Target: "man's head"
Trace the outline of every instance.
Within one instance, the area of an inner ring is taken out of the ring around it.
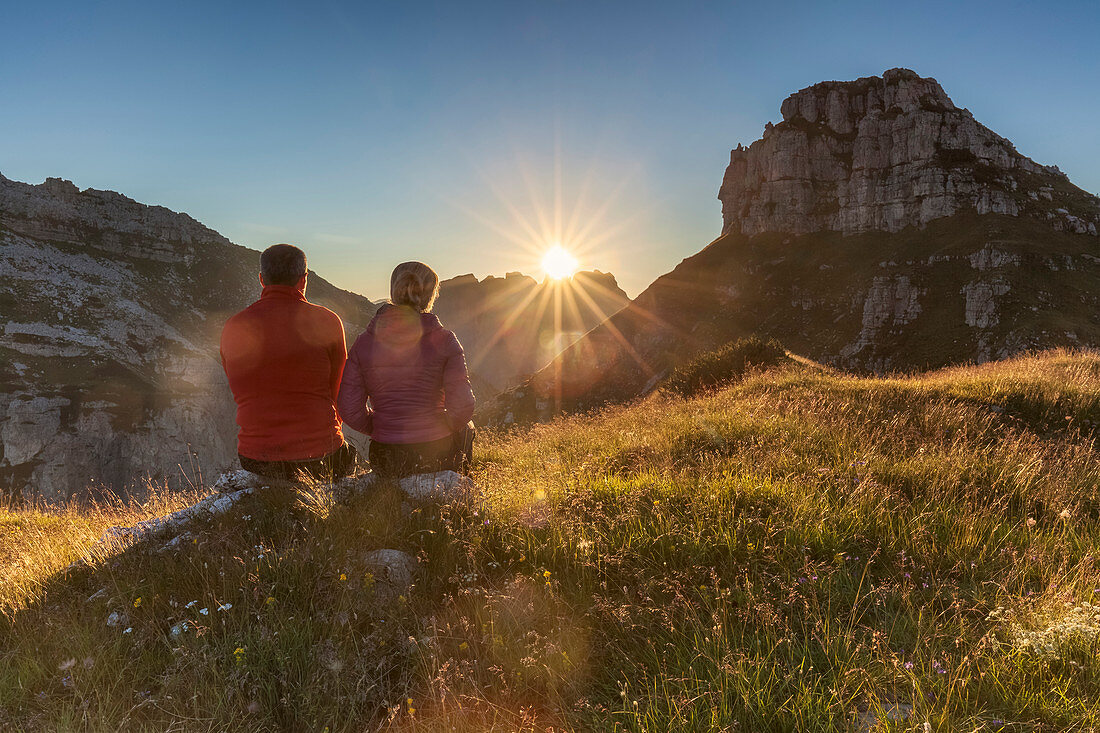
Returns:
[[[298,286],[303,290],[307,270],[306,257],[304,252],[299,248],[289,244],[275,244],[262,252],[260,259],[260,276],[261,284],[265,286],[270,285]]]

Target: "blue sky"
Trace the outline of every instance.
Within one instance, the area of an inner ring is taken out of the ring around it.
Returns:
[[[5,2],[0,10],[0,173],[32,184],[54,175],[188,213],[240,244],[259,249],[283,240],[305,247],[312,269],[339,285],[377,299],[385,296],[391,267],[407,259],[424,259],[444,276],[536,271],[543,232],[571,230],[583,266],[614,272],[632,296],[718,235],[721,221],[717,192],[731,147],[756,140],[787,94],[821,80],[857,78],[902,65],[939,80],[953,100],[1042,164],[1058,164],[1081,188],[1100,192],[1099,3],[947,2],[628,3],[527,1],[463,3]]]

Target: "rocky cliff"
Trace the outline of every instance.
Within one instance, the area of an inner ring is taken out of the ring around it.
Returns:
[[[235,462],[234,406],[218,358],[218,339],[224,319],[258,297],[258,252],[240,247],[186,215],[138,203],[115,192],[78,189],[66,180],[50,179],[37,187],[0,177],[0,492],[59,499],[98,484],[122,491],[144,480],[197,481],[200,473],[213,474]],[[314,274],[309,281],[308,297],[340,313],[352,339],[376,310],[365,298],[337,289]]]
[[[957,107],[934,79],[921,77],[908,69],[891,69],[879,77],[816,84],[789,96],[781,105],[782,122],[766,126],[762,139],[734,149],[719,192],[723,214],[723,233],[757,234],[764,232],[806,233],[832,230],[848,234],[872,231],[895,232],[963,212],[1033,217],[1048,223],[1055,230],[1096,235],[1100,220],[1100,202],[1073,186],[1056,167],[1040,165],[1019,153],[1011,143],[976,121],[968,110]]]
[[[723,211],[723,233],[718,239],[656,281],[623,310],[577,342],[551,365],[480,413],[484,422],[503,422],[547,415],[547,400],[565,409],[581,409],[646,393],[672,367],[694,353],[752,333],[777,339],[793,351],[846,370],[881,372],[932,368],[955,363],[999,359],[1037,348],[1100,348],[1100,199],[1073,185],[1056,167],[1036,164],[952,102],[937,82],[897,68],[879,77],[817,84],[790,96],[782,105],[783,122],[767,126],[761,140],[734,149],[719,194]]]
[[[513,272],[502,278],[490,276],[480,281],[471,274],[443,281],[434,311],[445,326],[455,332],[467,353],[468,364],[479,398],[486,397],[513,385],[548,363],[565,348],[627,304],[630,300],[619,287],[613,275],[596,271],[576,273],[571,279],[538,281],[528,276]]]

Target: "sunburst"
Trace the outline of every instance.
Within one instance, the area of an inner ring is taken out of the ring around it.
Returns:
[[[626,186],[626,179],[607,190],[603,201],[590,201],[593,186],[591,172],[582,181],[577,199],[570,208],[563,203],[561,150],[556,151],[552,174],[553,201],[548,207],[539,193],[549,181],[517,155],[517,169],[525,185],[517,187],[503,185],[501,180],[483,170],[478,171],[483,181],[506,211],[510,222],[495,221],[484,213],[449,199],[451,204],[490,229],[508,243],[508,254],[514,254],[517,247],[529,256],[531,265],[541,267],[552,287],[533,290],[520,299],[495,333],[470,362],[471,369],[475,369],[518,318],[533,315],[525,312],[537,296],[533,316],[539,320],[548,307],[554,312],[555,332],[553,342],[561,347],[568,345],[561,328],[565,310],[579,317],[581,309],[592,311],[603,324],[605,331],[626,355],[648,374],[653,370],[592,296],[604,288],[597,283],[572,278],[580,267],[598,265],[600,251],[621,233],[632,221],[609,222],[605,219]],[[555,353],[548,364],[554,372],[553,397],[556,409],[562,406],[562,359]],[[661,320],[634,303],[632,308],[646,320]],[[516,202],[514,195],[525,188],[528,200],[524,203]],[[524,209],[529,209],[533,216],[525,215]]]
[[[572,277],[577,270],[579,265],[577,258],[559,244],[554,244],[544,255],[541,261],[541,268],[549,278],[556,280],[560,280]]]

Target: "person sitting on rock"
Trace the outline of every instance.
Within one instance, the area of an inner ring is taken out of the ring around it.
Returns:
[[[383,476],[398,478],[411,474],[450,470],[466,473],[472,448],[474,398],[469,379],[463,349],[453,332],[445,329],[431,310],[439,290],[439,278],[430,267],[417,261],[398,264],[391,276],[391,302],[382,306],[351,348],[338,397],[338,410],[346,425],[370,436],[369,459],[372,470]]]
[[[276,479],[295,480],[305,477],[330,481],[353,472],[357,452],[344,439],[335,403],[346,359],[346,345],[342,320],[330,310],[306,301],[307,264],[303,250],[288,244],[275,244],[264,251],[260,258],[261,298],[229,319],[222,330],[220,346],[222,363],[237,406],[238,452],[242,469]]]

